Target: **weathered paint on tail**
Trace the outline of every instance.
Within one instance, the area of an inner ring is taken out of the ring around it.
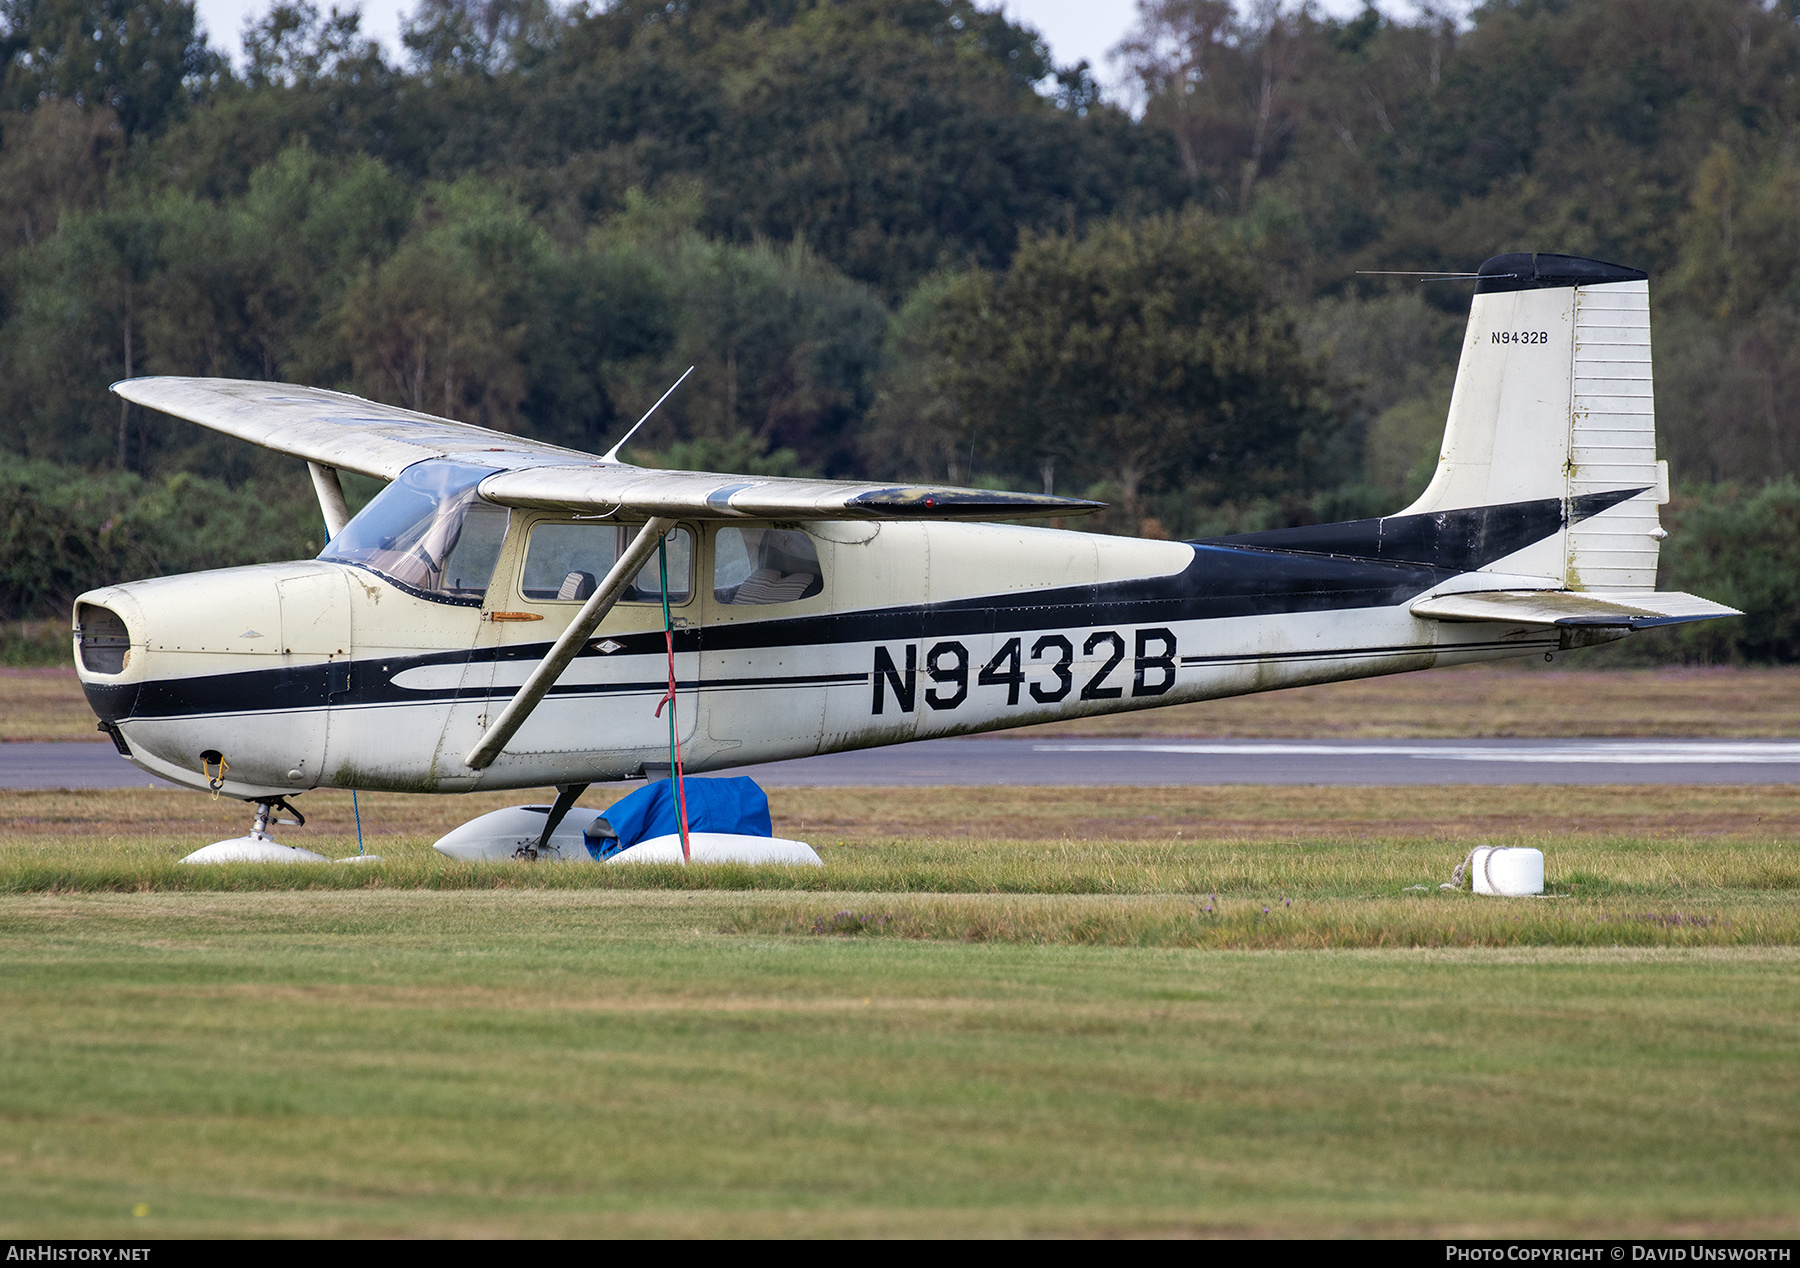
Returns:
[[[1566,256],[1522,253],[1494,257],[1480,268],[1437,471],[1427,489],[1403,515],[1555,498],[1565,504],[1564,529],[1483,570],[1546,578],[1562,589],[1590,591],[1653,590],[1661,531],[1656,507],[1666,499],[1666,476],[1656,459],[1647,275],[1618,265]],[[1572,502],[1589,494],[1633,494],[1587,519],[1567,513]]]

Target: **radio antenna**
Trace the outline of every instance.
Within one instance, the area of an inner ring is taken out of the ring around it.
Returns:
[[[691,365],[632,427],[600,460],[604,463],[616,463],[620,461],[618,455],[623,446],[673,392],[693,373],[695,367]]]
[[[1445,272],[1410,270],[1357,270],[1356,275],[1383,276],[1396,276],[1416,278],[1422,282],[1456,280],[1479,280],[1482,275],[1477,273],[1461,272]]]

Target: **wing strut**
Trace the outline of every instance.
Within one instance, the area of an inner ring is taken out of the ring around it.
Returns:
[[[672,518],[652,518],[645,524],[574,619],[497,718],[464,758],[467,767],[483,770],[491,764],[573,660],[666,533],[677,525]]]
[[[347,523],[351,517],[336,468],[308,460],[308,467],[325,522],[328,537],[335,538]]]

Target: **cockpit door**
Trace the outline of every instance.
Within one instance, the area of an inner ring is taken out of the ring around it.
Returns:
[[[528,765],[544,782],[617,779],[668,764],[669,714],[656,711],[668,689],[669,661],[664,634],[658,563],[655,555],[493,764],[498,773]],[[488,592],[459,707],[466,710],[480,694],[479,730],[492,723],[603,580],[636,526],[552,516],[514,516],[516,536]],[[690,616],[697,608],[693,595],[693,532],[684,526],[669,536],[671,615],[676,623],[676,721],[683,746],[694,736],[697,719],[698,645]],[[458,761],[473,741],[467,743],[455,748]],[[458,735],[471,728],[457,721]]]

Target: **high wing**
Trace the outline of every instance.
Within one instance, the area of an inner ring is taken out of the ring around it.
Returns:
[[[392,481],[408,466],[425,459],[446,458],[509,469],[528,466],[589,464],[598,460],[584,453],[322,389],[279,383],[210,378],[144,377],[113,383],[112,391],[127,400],[265,447],[324,465]]]
[[[498,468],[479,488],[483,499],[503,505],[545,509],[596,510],[703,519],[1004,519],[1087,514],[1103,503],[1001,491],[658,470],[605,461],[593,455],[328,390],[287,384],[226,379],[150,377],[115,382],[111,390],[127,400],[312,463],[391,480],[419,460],[442,459]]]

